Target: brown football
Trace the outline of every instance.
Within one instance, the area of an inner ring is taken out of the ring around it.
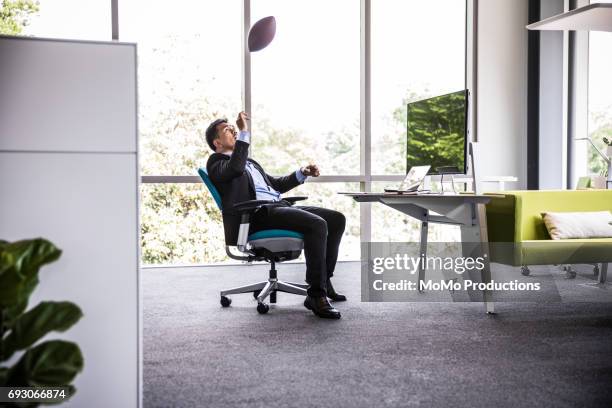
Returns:
[[[268,16],[257,21],[250,29],[248,37],[248,48],[250,52],[255,52],[261,50],[269,45],[274,38],[276,29],[276,22],[274,16]]]

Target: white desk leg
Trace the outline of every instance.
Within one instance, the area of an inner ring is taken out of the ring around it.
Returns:
[[[481,271],[481,282],[486,283],[491,282],[490,258],[486,218],[486,209],[484,204],[475,204],[474,213],[474,226],[461,226],[461,236],[462,242],[468,243],[481,242],[479,254],[471,254],[472,255],[480,256],[484,257],[484,267]],[[492,293],[489,291],[483,291],[483,299],[486,313],[490,314],[494,314],[494,303],[492,300]],[[464,256],[470,254],[463,252]]]
[[[420,245],[419,256],[423,257],[420,259],[426,259],[427,253],[428,228],[428,221],[421,221],[420,241]],[[421,282],[423,282],[425,278],[425,266],[422,261],[420,264],[419,262],[418,279],[418,289],[421,294],[423,291],[421,288]]]
[[[483,282],[487,283],[491,282],[490,255],[488,236],[485,204],[477,204],[476,207],[477,219],[482,247],[483,256],[485,257],[484,267],[481,273]],[[484,291],[484,300],[486,311],[485,313],[494,314],[494,303],[492,300],[492,295],[491,291]]]

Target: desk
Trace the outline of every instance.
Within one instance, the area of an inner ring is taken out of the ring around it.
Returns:
[[[479,243],[477,255],[470,251],[470,256],[483,256],[486,260],[484,268],[480,272],[480,276],[474,277],[480,281],[487,283],[491,281],[491,273],[489,261],[489,250],[487,230],[485,204],[491,200],[491,196],[468,194],[408,194],[386,193],[370,193],[357,192],[353,193],[338,193],[352,197],[356,202],[367,203],[377,202],[381,203],[421,221],[420,240],[420,253],[426,255],[428,226],[430,222],[435,223],[460,226],[461,231],[462,251],[465,257],[468,247],[462,243]],[[483,301],[487,313],[494,313],[494,305],[490,291],[483,291]],[[418,271],[418,278],[419,282],[424,280],[425,274],[424,264],[420,264]],[[471,245],[472,250],[475,245]]]

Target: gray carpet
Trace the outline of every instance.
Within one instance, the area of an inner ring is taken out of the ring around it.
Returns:
[[[336,304],[344,316],[339,322],[320,319],[304,308],[300,297],[283,293],[267,315],[259,315],[255,310],[256,303],[250,295],[233,295],[232,307],[220,308],[218,290],[259,280],[267,274],[263,265],[196,268],[157,268],[142,270],[144,318],[144,403],[145,407],[443,407],[612,407],[612,302],[497,303],[497,316],[486,316],[482,304],[464,303],[361,303],[359,263],[340,263],[336,272],[335,287],[349,296],[349,302]],[[587,272],[563,287],[593,291],[595,299],[612,292],[609,288],[593,288],[585,284],[593,281]],[[303,281],[304,266],[298,263],[279,266],[279,277],[284,280]]]

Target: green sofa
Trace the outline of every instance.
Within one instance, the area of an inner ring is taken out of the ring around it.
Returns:
[[[551,240],[540,213],[548,211],[559,212],[602,211],[612,211],[612,190],[548,190],[532,191],[509,191],[491,195],[492,199],[486,206],[488,237],[491,244],[491,261],[503,264],[515,266],[565,264],[604,264],[600,273],[600,282],[604,281],[608,263],[612,261],[612,238]]]

